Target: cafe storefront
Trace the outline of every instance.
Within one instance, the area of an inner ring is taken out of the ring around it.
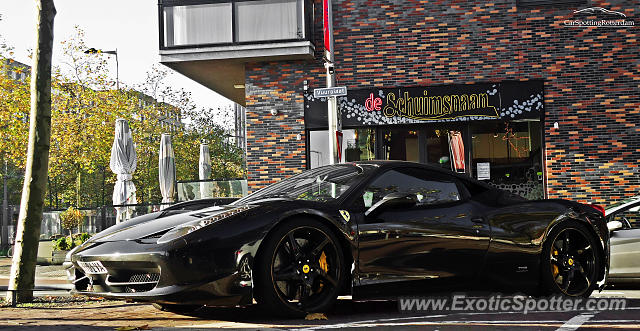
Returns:
[[[342,159],[347,162],[362,160],[404,160],[434,165],[471,176],[529,199],[544,198],[545,191],[544,156],[544,102],[543,81],[507,81],[496,83],[389,88],[380,88],[349,90],[347,96],[338,98],[343,130]],[[312,93],[305,93],[305,127],[307,131],[307,168],[315,168],[329,163],[327,131],[327,104],[324,98],[315,99]]]

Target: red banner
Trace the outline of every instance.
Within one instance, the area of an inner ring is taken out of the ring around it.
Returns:
[[[330,5],[329,0],[323,0],[323,20],[324,46],[326,52],[331,52],[331,29],[330,24],[332,24],[331,20],[330,9]]]
[[[343,139],[343,135],[342,131],[336,131],[336,137],[337,149],[338,159],[338,163],[341,163],[342,161],[342,149]]]
[[[465,172],[465,163],[464,148],[464,144],[461,133],[458,131],[450,131],[450,144],[451,154],[452,158],[453,170],[457,172]]]

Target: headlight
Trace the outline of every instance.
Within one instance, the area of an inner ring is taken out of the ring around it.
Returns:
[[[180,225],[174,228],[166,233],[158,239],[157,244],[165,243],[177,239],[214,223],[220,220],[242,212],[246,211],[255,207],[256,206],[243,206],[238,208],[217,214],[213,216],[203,219],[195,221]]]

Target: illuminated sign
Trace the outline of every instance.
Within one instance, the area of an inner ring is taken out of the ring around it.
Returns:
[[[507,81],[509,82],[448,85],[421,87],[358,89],[350,88],[346,96],[337,97],[343,126],[348,127],[460,121],[539,119],[544,107],[543,100],[543,81]],[[327,128],[326,98],[315,98],[309,91],[305,95],[305,124],[307,128]]]
[[[380,111],[381,109],[380,107],[382,103],[382,99],[378,97],[374,97],[373,93],[371,93],[369,98],[366,99],[365,104],[365,108],[369,111]]]
[[[497,118],[499,117],[496,107],[490,104],[489,95],[486,93],[440,95],[430,96],[427,89],[425,89],[422,96],[413,96],[407,91],[388,92],[386,95],[386,103],[383,109],[384,116],[389,117],[403,117],[418,120],[426,120],[449,119],[464,116],[479,116]]]

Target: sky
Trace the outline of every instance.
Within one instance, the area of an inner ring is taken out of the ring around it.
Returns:
[[[135,85],[142,82],[152,65],[159,62],[158,27],[158,0],[54,0],[57,11],[54,21],[54,37],[53,64],[61,66],[62,50],[59,42],[72,37],[76,24],[85,31],[86,43],[89,47],[105,50],[118,50],[119,72],[120,81],[129,86]],[[31,65],[27,50],[35,48],[36,9],[34,0],[0,0],[0,13],[2,17],[0,24],[0,35],[9,45],[14,47],[16,60]],[[175,89],[183,88],[192,93],[193,99],[198,107],[213,108],[226,107],[232,102],[175,71],[171,76],[167,78],[167,83]],[[112,55],[109,63],[113,78],[117,77],[115,59]]]

